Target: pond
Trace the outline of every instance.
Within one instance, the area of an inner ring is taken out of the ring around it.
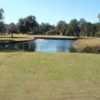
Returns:
[[[70,52],[70,49],[72,45],[75,40],[67,40],[63,39],[65,40],[61,39],[37,39],[33,40],[24,42],[9,42],[11,41],[5,42],[0,42],[0,51],[8,50],[7,51],[9,50],[22,51],[26,51],[41,52]]]
[[[66,40],[54,39],[56,40],[52,39],[36,39],[35,42],[35,52],[70,52],[70,49],[72,45],[75,40]]]

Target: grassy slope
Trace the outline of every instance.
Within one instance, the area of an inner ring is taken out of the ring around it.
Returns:
[[[66,54],[62,53],[52,54],[30,53],[17,52],[11,53],[2,53],[4,52],[0,53],[0,100],[99,100],[100,96],[100,55],[84,54]]]
[[[85,39],[81,39],[77,40],[73,47],[77,50],[83,49],[87,47],[95,48],[96,47],[100,47],[100,38],[83,38]]]

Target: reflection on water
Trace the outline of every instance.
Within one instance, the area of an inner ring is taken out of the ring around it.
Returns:
[[[38,39],[36,40],[35,41],[36,46],[35,51],[38,52],[69,52],[70,47],[71,47],[73,42],[75,41],[73,40],[57,40],[47,39],[49,40],[45,39]]]
[[[69,52],[70,50],[71,45],[72,47],[72,43],[76,40],[60,40],[56,39],[58,40],[46,39],[36,39],[36,40],[25,42],[15,43],[11,42],[5,43],[0,43],[0,51],[5,50],[21,50],[28,51],[43,52]]]

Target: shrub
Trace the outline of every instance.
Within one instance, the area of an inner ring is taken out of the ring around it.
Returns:
[[[75,48],[73,46],[69,48],[70,52],[77,52]]]

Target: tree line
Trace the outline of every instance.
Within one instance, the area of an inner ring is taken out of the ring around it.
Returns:
[[[4,19],[3,13],[4,15],[4,11],[1,7],[0,12],[0,33],[3,34],[11,34],[18,33],[16,34],[20,33],[25,34],[42,35],[55,35],[70,36],[100,36],[100,22],[96,23],[92,23],[87,21],[83,18],[79,19],[81,20],[73,19],[68,23],[67,22],[62,20],[57,23],[57,25],[52,25],[48,23],[43,23],[39,24],[38,21],[37,21],[35,16],[31,15],[24,18],[20,18],[16,24],[14,23],[6,24],[3,19]],[[100,15],[98,15],[98,19],[100,20]]]

